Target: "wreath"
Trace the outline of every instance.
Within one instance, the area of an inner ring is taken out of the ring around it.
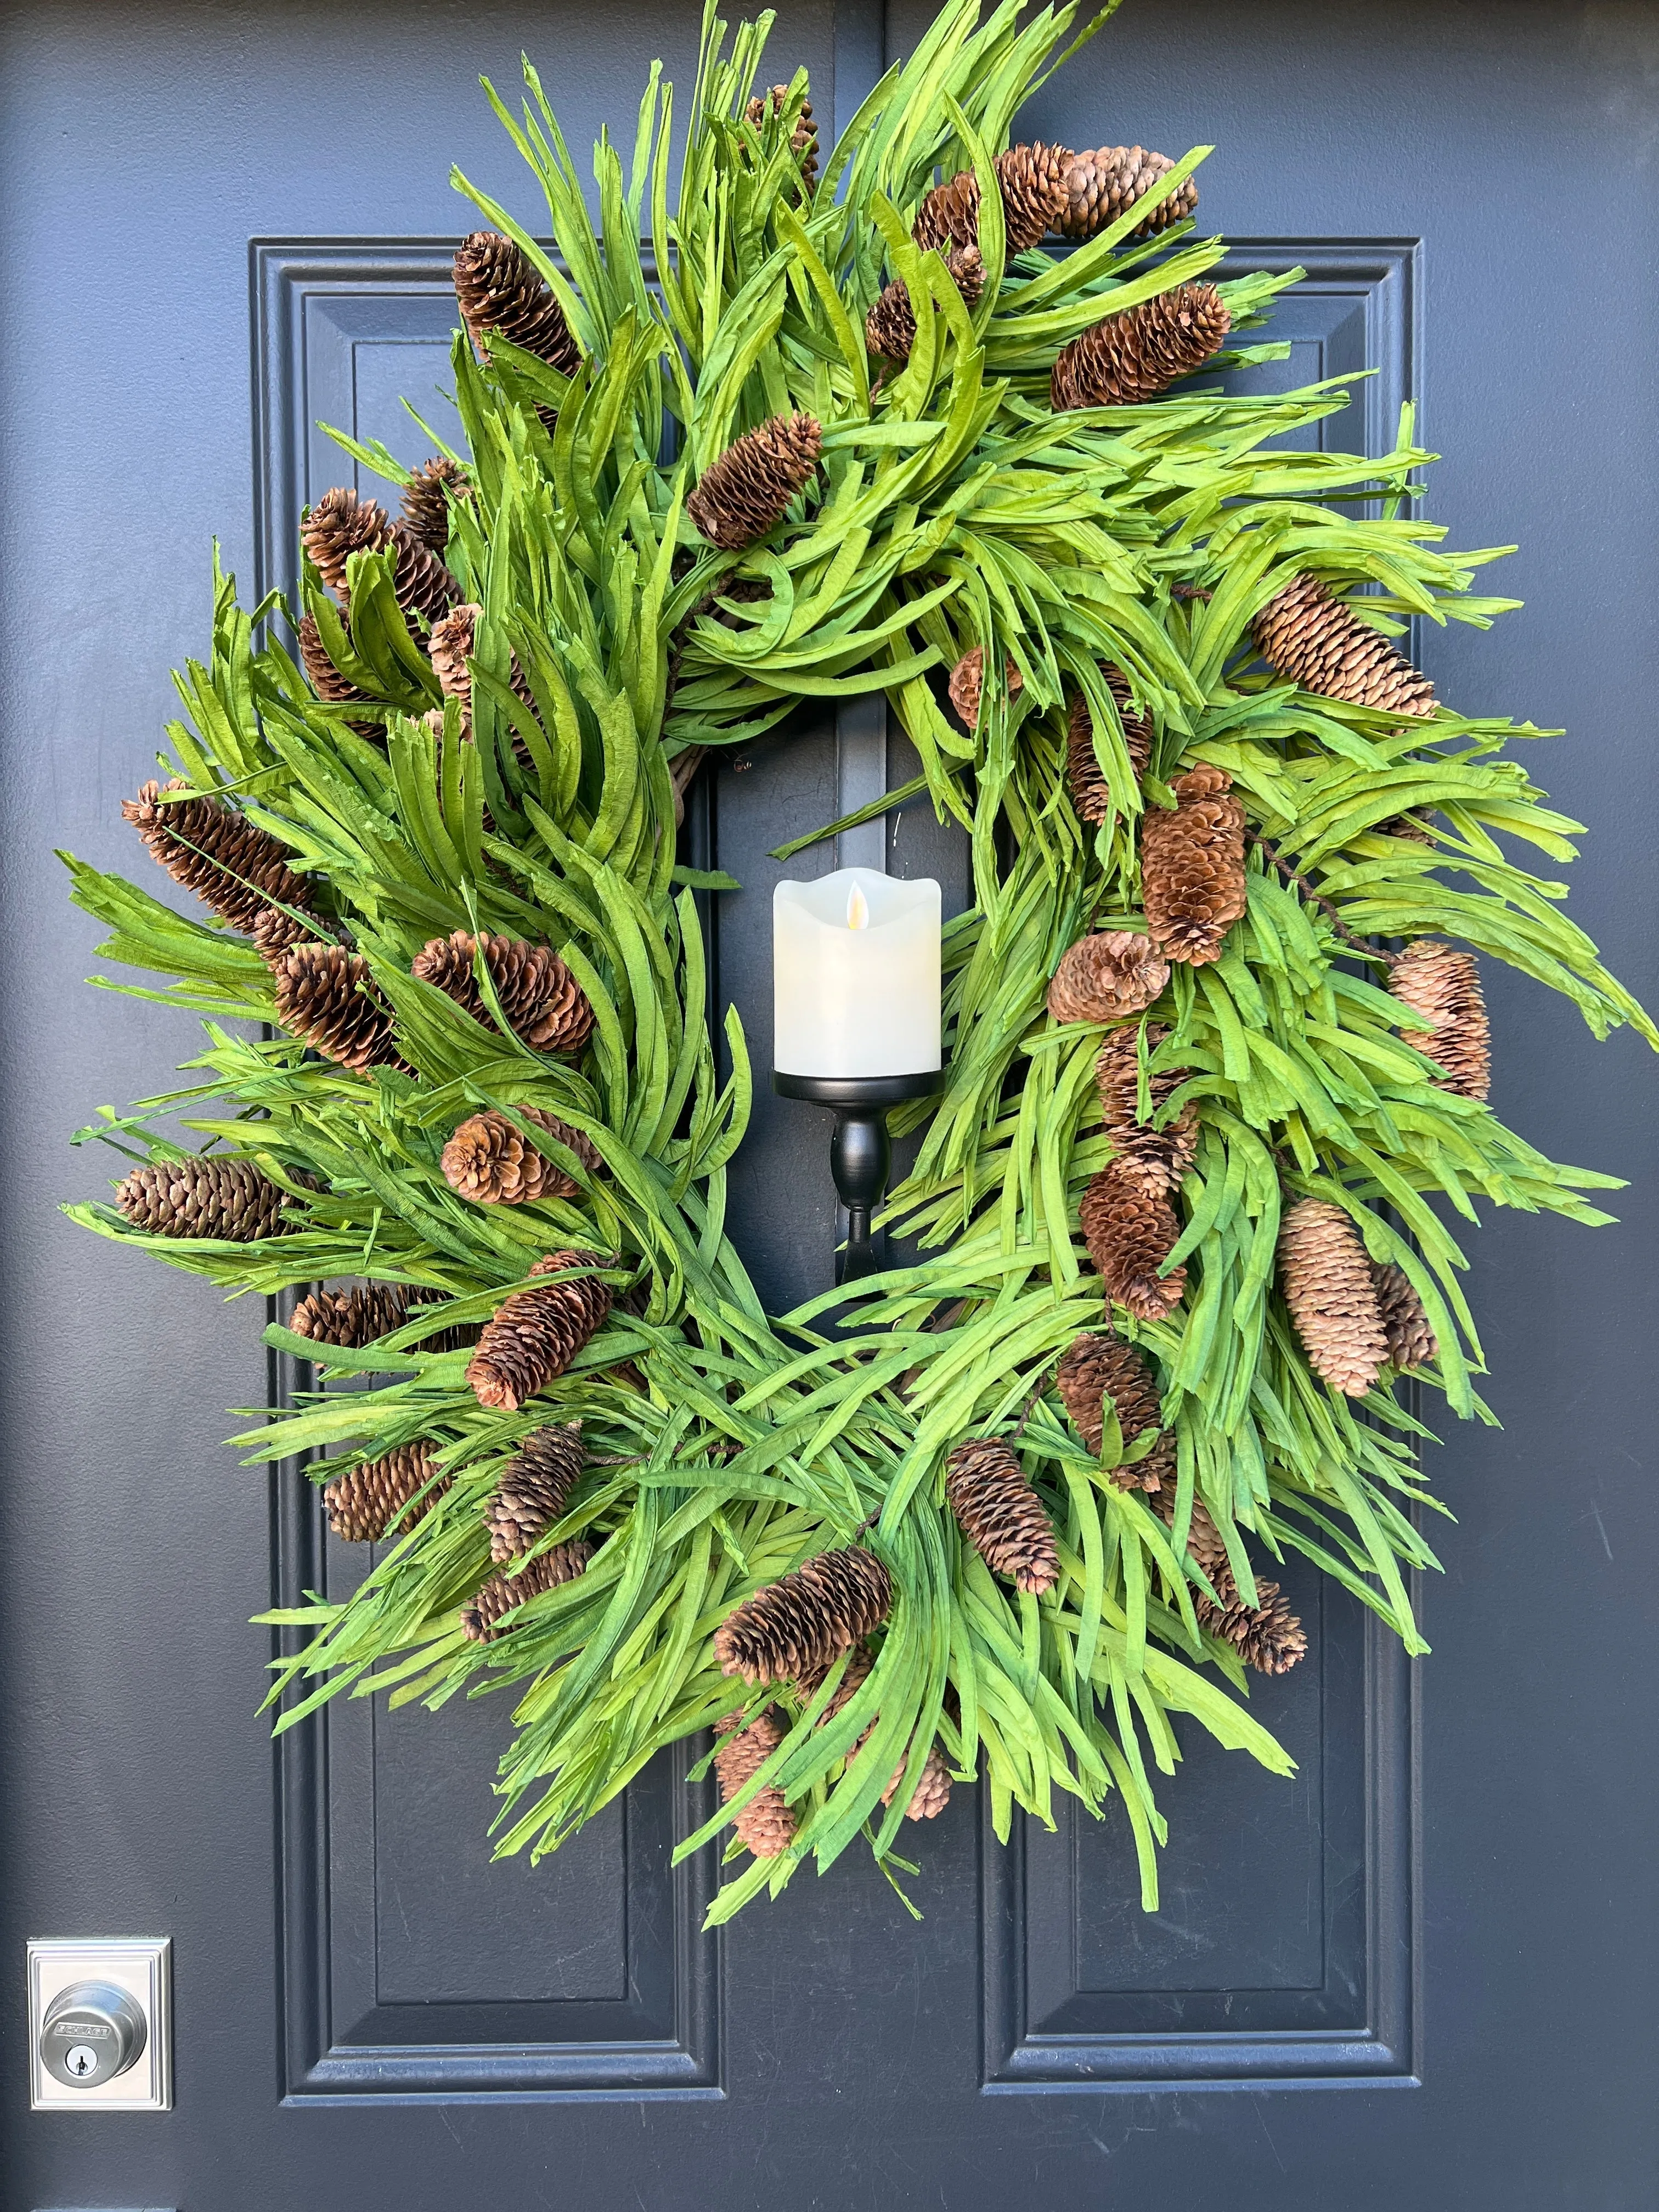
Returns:
[[[1598,1037],[1621,1022],[1659,1036],[1516,848],[1565,861],[1574,834],[1511,753],[1545,732],[1446,706],[1401,649],[1413,618],[1485,625],[1512,603],[1471,590],[1491,551],[1451,554],[1418,514],[1412,414],[1378,458],[1304,450],[1292,438],[1347,404],[1337,381],[1264,397],[1217,379],[1289,348],[1252,337],[1295,273],[1214,281],[1224,246],[1194,229],[1200,157],[1009,142],[1018,106],[1107,16],[951,0],[909,59],[882,77],[823,168],[805,74],[757,94],[766,27],[705,22],[677,204],[669,200],[672,88],[651,70],[630,163],[599,140],[597,220],[534,69],[520,117],[485,90],[544,193],[553,250],[458,173],[485,223],[455,255],[454,398],[468,445],[409,471],[381,445],[337,442],[400,492],[400,512],[341,488],[307,513],[299,594],[244,611],[216,559],[211,653],[185,669],[161,770],[124,812],[204,919],[71,858],[75,900],[110,930],[106,957],[171,979],[146,995],[206,1018],[189,1085],[86,1130],[130,1156],[112,1202],[68,1208],[84,1225],[230,1288],[278,1299],[267,1344],[309,1365],[310,1389],[234,1442],[305,1469],[339,1539],[378,1548],[350,1595],[274,1613],[279,1731],[343,1692],[425,1704],[503,1690],[514,1702],[495,1851],[552,1850],[672,1742],[708,1730],[721,1807],[678,1850],[726,1836],[714,1922],[862,1837],[895,1881],[902,1830],[980,1778],[1005,1838],[1015,1808],[1048,1821],[1055,1790],[1127,1813],[1150,1909],[1178,1715],[1280,1773],[1291,1763],[1245,1704],[1247,1673],[1291,1667],[1307,1640],[1265,1566],[1300,1553],[1422,1650],[1405,1577],[1425,1567],[1423,1396],[1486,1419],[1454,1222],[1483,1199],[1596,1224],[1608,1178],[1547,1159],[1493,1113],[1478,952],[1567,994]],[[811,702],[884,694],[922,771],[855,821],[925,793],[971,840],[975,904],[946,926],[943,1095],[902,1109],[921,1149],[887,1207],[915,1261],[770,1318],[726,1233],[727,1172],[750,1112],[751,1070],[736,1012],[711,1019],[702,915],[726,882],[676,857],[684,793],[708,750],[746,744]]]

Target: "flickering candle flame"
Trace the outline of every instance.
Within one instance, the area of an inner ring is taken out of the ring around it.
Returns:
[[[941,902],[939,885],[933,880],[902,881],[872,870],[846,869],[809,883],[781,881],[775,891],[775,1025],[773,1066],[781,1073],[802,1076],[861,1078],[929,1073],[941,1067]]]
[[[860,885],[855,881],[849,890],[847,905],[847,925],[849,929],[860,930],[868,927],[870,920],[868,902]]]

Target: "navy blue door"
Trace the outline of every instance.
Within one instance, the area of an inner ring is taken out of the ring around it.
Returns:
[[[465,220],[447,163],[523,207],[520,177],[474,82],[537,57],[572,141],[630,123],[650,58],[690,86],[693,5],[169,1],[122,9],[15,0],[4,16],[0,427],[5,1316],[0,1499],[0,2212],[148,2205],[205,2212],[472,2212],[472,2208],[1173,2207],[1224,2199],[1243,2212],[1651,2212],[1656,2180],[1652,1719],[1655,1141],[1651,1077],[1628,1034],[1587,1061],[1571,1009],[1506,974],[1491,978],[1507,1118],[1547,1150],[1632,1175],[1621,1229],[1595,1237],[1508,1215],[1478,1240],[1475,1284],[1504,1428],[1456,1435],[1435,1471],[1457,1515],[1421,1608],[1434,1656],[1413,1666],[1336,1594],[1291,1580],[1315,1655],[1255,1700],[1299,1763],[1293,1784],[1241,1773],[1195,1744],[1172,1788],[1163,1910],[1140,1914],[1127,1838],[1111,1820],[994,1843],[967,1789],[926,1837],[919,1924],[855,1855],[711,1939],[696,1932],[707,1869],[669,1869],[691,1793],[669,1765],[540,1871],[483,1858],[498,1723],[486,1706],[412,1720],[347,1705],[275,1758],[255,1716],[267,1651],[248,1615],[334,1573],[313,1522],[222,1450],[228,1408],[264,1398],[264,1316],[75,1232],[54,1209],[106,1171],[59,1141],[106,1101],[159,1090],[190,1044],[185,1018],[84,991],[94,932],[69,908],[51,848],[129,866],[118,804],[149,771],[177,664],[205,635],[211,534],[246,589],[286,580],[300,505],[342,476],[317,417],[423,454],[398,394],[432,405],[453,315],[447,256]],[[1214,144],[1202,212],[1249,263],[1310,270],[1280,311],[1284,382],[1376,367],[1355,404],[1372,440],[1415,397],[1452,543],[1523,542],[1501,586],[1528,604],[1489,637],[1431,635],[1422,650],[1443,696],[1571,729],[1539,774],[1562,809],[1598,825],[1575,910],[1638,994],[1658,997],[1651,714],[1659,422],[1652,404],[1659,12],[1634,0],[1136,0],[1044,95],[1032,133],[1072,143]],[[29,2115],[25,2107],[23,1939],[75,1933],[173,1936],[177,2108],[167,2117]],[[744,888],[721,911],[719,976],[765,1064],[771,848],[909,773],[877,722],[781,737],[713,780],[708,833]],[[834,1224],[814,1117],[764,1098],[733,1183],[733,1227],[767,1297],[781,1306],[822,1283]],[[772,46],[781,77],[805,61],[820,116],[846,118],[883,61],[920,34],[926,0],[792,0]],[[960,854],[914,811],[842,854],[963,886]]]

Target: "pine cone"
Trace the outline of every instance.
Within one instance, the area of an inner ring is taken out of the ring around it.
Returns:
[[[277,840],[222,800],[207,796],[161,804],[163,787],[153,780],[143,785],[136,799],[122,804],[123,817],[137,829],[155,861],[239,932],[251,933],[258,916],[274,902],[309,911],[313,900],[309,885],[288,867],[286,850]],[[185,781],[173,778],[164,787],[168,793],[189,789]]]
[[[592,1275],[543,1285],[509,1294],[485,1325],[465,1376],[481,1406],[513,1411],[562,1373],[603,1324],[611,1305],[609,1287]],[[564,1276],[568,1269],[603,1266],[598,1255],[578,1249],[561,1249],[538,1260],[530,1274]]]
[[[890,1577],[884,1565],[870,1551],[857,1546],[821,1553],[741,1602],[715,1630],[714,1653],[724,1673],[742,1674],[746,1680],[783,1680],[823,1673],[839,1653],[883,1624],[894,1599]]]
[[[361,1349],[399,1329],[410,1317],[411,1296],[409,1285],[373,1283],[345,1291],[318,1291],[297,1304],[289,1325],[293,1332],[325,1346]]]
[[[1091,1255],[1107,1296],[1143,1322],[1163,1318],[1177,1306],[1185,1290],[1186,1269],[1183,1264],[1162,1277],[1158,1271],[1178,1239],[1181,1226],[1171,1207],[1163,1182],[1134,1158],[1115,1159],[1091,1182],[1080,1204],[1080,1224]]]
[[[918,1820],[936,1817],[948,1802],[952,1784],[936,1741],[932,1747],[906,1811],[906,1818]],[[826,1725],[852,1698],[870,1673],[874,1661],[867,1646],[861,1643],[853,1648],[842,1680],[817,1723],[820,1727]],[[805,1700],[812,1697],[838,1654],[834,1654],[818,1671],[797,1680],[797,1690]],[[902,1784],[908,1756],[908,1747],[883,1792],[882,1802],[888,1805]],[[860,1754],[878,1724],[873,1720],[847,1755],[848,1765]]]
[[[453,258],[453,278],[458,302],[471,339],[481,358],[488,358],[489,337],[496,334],[568,377],[576,373],[581,356],[558,300],[522,249],[502,234],[485,230],[467,236]]]
[[[1111,1397],[1125,1447],[1133,1444],[1146,1431],[1162,1429],[1163,1413],[1159,1395],[1139,1350],[1113,1332],[1078,1336],[1061,1360],[1055,1376],[1059,1394],[1085,1446],[1098,1455],[1103,1438],[1103,1396]],[[1120,1487],[1173,1496],[1176,1480],[1176,1443],[1172,1433],[1163,1436],[1144,1460],[1113,1469],[1112,1479]]]
[[[1068,207],[1056,227],[1066,237],[1089,239],[1111,225],[1176,165],[1167,156],[1139,146],[1108,147],[1073,154],[1065,173]],[[1199,203],[1196,182],[1190,178],[1182,182],[1127,236],[1133,240],[1152,235],[1192,215]]]
[[[1010,257],[1035,245],[1062,219],[1066,207],[1066,171],[1071,157],[1067,149],[1041,143],[1013,146],[997,157],[994,165],[1003,202],[1006,251]],[[979,188],[974,171],[965,170],[927,194],[916,217],[912,234],[923,250],[978,245]]]
[[[519,1624],[511,1616],[529,1600],[574,1580],[584,1571],[592,1556],[592,1546],[580,1538],[553,1547],[512,1574],[499,1571],[489,1578],[461,1609],[461,1626],[469,1640],[485,1642],[495,1640]]]
[[[1097,1060],[1097,1083],[1101,1103],[1103,1127],[1118,1158],[1138,1166],[1152,1187],[1177,1188],[1194,1163],[1197,1141],[1197,1103],[1189,1101],[1165,1127],[1156,1127],[1153,1121],[1193,1071],[1181,1068],[1154,1071],[1149,1076],[1149,1118],[1144,1122],[1136,1120],[1139,1085],[1136,1032],[1127,1028],[1113,1030],[1103,1042]],[[1147,1054],[1154,1054],[1170,1034],[1163,1024],[1146,1024]]]
[[[273,966],[292,945],[315,942],[317,924],[314,917],[299,919],[281,908],[266,907],[255,917],[250,933],[256,950],[266,962]]]
[[[950,701],[966,729],[973,732],[978,726],[983,690],[984,649],[975,646],[964,654],[953,669],[947,686]],[[1006,661],[1006,696],[1011,700],[1019,695],[1024,687],[1023,673],[1011,658]]]
[[[302,669],[319,700],[330,704],[350,703],[368,696],[338,671],[326,652],[316,619],[308,613],[301,617],[296,633]],[[371,738],[383,736],[382,724],[373,720],[351,720],[347,726],[356,733]]]
[[[505,1114],[489,1109],[461,1123],[443,1150],[441,1165],[447,1182],[463,1197],[477,1204],[525,1204],[542,1199],[569,1199],[580,1195],[580,1186],[562,1168],[539,1152]],[[541,1128],[571,1149],[591,1173],[599,1173],[603,1162],[587,1136],[542,1109],[520,1105],[514,1109],[520,1119]]]
[[[1401,1374],[1432,1364],[1438,1357],[1437,1340],[1418,1293],[1404,1270],[1395,1262],[1372,1263],[1372,1275],[1388,1351],[1388,1364]]]
[[[1172,787],[1180,803],[1174,812],[1151,808],[1142,818],[1140,845],[1143,900],[1152,940],[1167,957],[1196,967],[1218,959],[1229,929],[1245,914],[1247,904],[1243,809],[1224,770],[1201,764],[1176,780]]]
[[[908,360],[917,334],[915,313],[908,289],[903,283],[896,280],[885,287],[866,316],[866,350],[900,365]],[[945,255],[946,267],[966,305],[971,309],[982,295],[985,275],[983,261],[976,245],[951,249]]]
[[[1048,987],[1047,1003],[1049,1014],[1060,1023],[1109,1023],[1143,1011],[1158,997],[1169,982],[1170,965],[1155,952],[1148,937],[1129,930],[1089,934],[1067,948]]]
[[[306,514],[300,532],[304,550],[330,590],[343,601],[346,596],[348,562],[355,552],[384,550],[392,542],[392,526],[384,509],[376,501],[363,498],[353,487],[337,487],[326,491]]]
[[[1020,1590],[1038,1595],[1052,1589],[1059,1579],[1059,1560],[1053,1528],[1045,1507],[1030,1483],[1013,1449],[1000,1437],[965,1439],[951,1450],[946,1462],[945,1498],[963,1533],[994,1572],[1012,1580]]]
[[[1394,996],[1435,1024],[1431,1030],[1410,1029],[1403,1031],[1404,1040],[1443,1070],[1437,1086],[1457,1095],[1485,1103],[1491,1087],[1491,1036],[1476,957],[1436,939],[1424,939],[1410,943],[1394,962],[1389,987]]]
[[[810,195],[815,185],[819,167],[819,148],[817,132],[810,100],[804,100],[791,132],[791,145],[799,160],[804,190]],[[782,112],[788,98],[788,87],[775,84],[766,96],[750,98],[745,109],[746,119],[758,131],[763,130],[769,114],[775,117]]]
[[[715,1753],[714,1764],[723,1804],[732,1802],[783,1740],[784,1731],[770,1708],[763,1710]],[[780,1856],[794,1838],[797,1823],[782,1790],[769,1784],[756,1793],[732,1823],[737,1836],[757,1859]],[[716,1735],[723,1736],[739,1728],[741,1711],[727,1714],[716,1723]]]
[[[1284,1674],[1306,1655],[1308,1639],[1298,1618],[1291,1613],[1277,1583],[1256,1578],[1258,1605],[1250,1608],[1239,1600],[1235,1584],[1231,1604],[1219,1607],[1200,1593],[1194,1594],[1194,1611],[1200,1626],[1233,1644],[1249,1667],[1270,1676]]]
[[[1068,713],[1066,775],[1073,805],[1080,821],[1096,825],[1105,821],[1112,809],[1109,789],[1095,753],[1092,720],[1085,695],[1074,696]],[[1153,732],[1151,719],[1133,711],[1129,681],[1114,664],[1101,663],[1102,673],[1119,712],[1130,762],[1139,785],[1149,765]]]
[[[929,1747],[926,1760],[905,1811],[905,1818],[914,1821],[935,1819],[945,1808],[951,1794],[951,1778],[937,1740]],[[902,1782],[904,1765],[902,1762],[883,1794],[882,1802],[888,1805]]]
[[[1158,396],[1180,378],[1195,372],[1220,347],[1231,327],[1231,313],[1212,285],[1188,283],[1108,317],[1069,343],[1060,353],[1051,377],[1051,405],[1056,410],[1142,404]]]
[[[210,1155],[145,1162],[131,1170],[116,1188],[114,1202],[134,1227],[162,1237],[247,1243],[283,1233],[286,1194],[250,1161],[231,1156]]]
[[[368,964],[362,957],[333,944],[301,943],[292,945],[271,962],[277,1019],[283,1027],[323,1056],[360,1073],[379,1065],[402,1065],[395,1047],[391,1014],[374,990]]]
[[[460,701],[464,720],[471,721],[471,677],[469,661],[473,652],[477,623],[482,613],[482,607],[465,603],[453,609],[433,626],[426,644],[434,675],[446,698],[454,697]]]
[[[449,538],[452,500],[468,496],[472,487],[464,468],[447,457],[434,456],[421,465],[402,492],[402,520],[413,538],[434,554],[443,555]]]
[[[1304,1197],[1291,1206],[1281,1221],[1278,1249],[1285,1300],[1312,1369],[1328,1384],[1349,1396],[1362,1397],[1375,1383],[1389,1352],[1370,1264],[1358,1231],[1345,1209],[1326,1201]]]
[[[478,939],[498,1004],[512,1031],[532,1049],[550,1054],[574,1054],[585,1048],[594,1024],[592,1005],[566,965],[551,948],[498,934]],[[485,1006],[476,974],[472,933],[459,929],[447,939],[430,939],[412,963],[412,974],[440,988],[486,1029],[495,1034],[495,1022]]]
[[[821,428],[816,417],[799,412],[776,416],[740,437],[705,471],[686,502],[686,513],[704,538],[721,550],[739,551],[766,534],[782,519],[791,500],[809,483],[817,471],[822,443]]]
[[[460,587],[440,556],[420,541],[401,520],[390,526],[390,541],[394,555],[392,578],[394,594],[413,635],[435,625],[460,599]]]
[[[1272,669],[1315,694],[1407,716],[1430,716],[1437,710],[1433,686],[1388,639],[1334,596],[1319,577],[1303,572],[1275,596],[1255,617],[1251,634],[1257,651]]]
[[[437,1471],[429,1443],[421,1441],[401,1446],[378,1460],[357,1465],[331,1480],[324,1489],[323,1502],[331,1531],[340,1540],[349,1542],[376,1542],[391,1534],[405,1535],[431,1510],[451,1482],[447,1475],[434,1483]],[[411,1507],[410,1503],[424,1489],[427,1494]]]
[[[565,1425],[544,1426],[531,1433],[506,1466],[484,1509],[484,1522],[489,1534],[492,1560],[498,1565],[530,1551],[540,1536],[561,1517],[586,1466],[580,1420]]]

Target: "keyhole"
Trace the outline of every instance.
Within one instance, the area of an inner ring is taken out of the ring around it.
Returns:
[[[86,2078],[96,2069],[98,2063],[97,2054],[86,2045],[79,2045],[71,2048],[67,2056],[66,2064],[70,2072],[78,2078]]]

